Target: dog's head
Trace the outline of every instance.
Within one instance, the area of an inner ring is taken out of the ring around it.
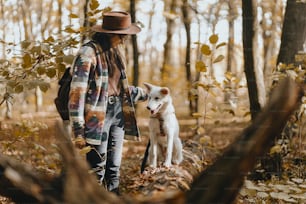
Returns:
[[[165,87],[156,86],[145,82],[144,85],[147,89],[148,101],[147,108],[151,113],[153,115],[159,112],[165,104],[169,102],[170,98],[170,92],[169,88]]]

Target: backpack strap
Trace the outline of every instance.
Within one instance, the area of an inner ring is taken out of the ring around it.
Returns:
[[[101,53],[100,48],[99,50],[100,46],[97,44],[98,43],[92,40],[88,42],[83,45],[84,46],[89,46],[93,48],[95,50],[96,56],[100,55]]]

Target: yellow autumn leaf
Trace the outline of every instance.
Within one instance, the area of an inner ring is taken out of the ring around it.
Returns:
[[[56,69],[52,68],[51,68],[47,70],[46,69],[46,74],[49,78],[53,78],[56,74]]]
[[[229,113],[234,116],[235,116],[235,114],[234,110],[230,109],[225,109],[225,111]]]
[[[70,54],[68,55],[64,55],[63,58],[63,62],[67,64],[72,64],[75,57],[74,55]]]
[[[197,83],[197,87],[201,87],[206,90],[208,87],[208,86],[203,83],[199,82]]]
[[[46,43],[50,43],[55,42],[55,41],[54,37],[50,36],[45,40],[43,41]]]
[[[205,133],[205,129],[203,127],[199,127],[197,130],[197,134],[200,135],[204,134]]]
[[[273,146],[270,150],[270,154],[274,154],[282,152],[281,151],[281,146],[280,145],[277,145]]]
[[[32,58],[31,58],[30,54],[26,53],[23,57],[23,67],[26,68],[27,68],[31,66],[31,62]]]
[[[200,138],[200,144],[203,144],[201,145],[207,144],[211,145],[212,143],[211,137],[206,135]]]
[[[219,39],[217,34],[214,34],[210,36],[209,39],[210,43],[213,44],[217,43],[218,39]]]
[[[45,73],[46,70],[44,66],[38,66],[37,69],[37,73],[40,75],[46,74]]]
[[[214,58],[213,63],[216,63],[221,61],[225,58],[224,55],[220,55],[215,59]]]
[[[18,85],[15,87],[14,86],[14,91],[15,93],[19,93],[23,92],[24,88],[23,85],[20,84]]]
[[[73,29],[71,28],[73,27],[68,26],[63,30],[66,32],[72,34],[70,33],[75,33],[77,32]]]
[[[89,146],[87,146],[79,150],[79,153],[84,156],[91,151],[91,147]]]
[[[31,44],[31,41],[27,41],[25,40],[21,42],[21,47],[24,49],[28,48]]]
[[[78,18],[80,17],[76,14],[71,13],[71,15],[70,13],[68,17],[73,18]]]
[[[203,116],[201,113],[195,112],[196,113],[192,113],[192,117],[199,118]]]
[[[91,5],[89,5],[91,10],[94,10],[98,8],[100,4],[99,3],[97,0],[92,0],[90,4]]]
[[[43,92],[45,93],[50,87],[50,85],[46,83],[43,83],[39,84],[39,89]]]
[[[201,53],[204,55],[210,55],[211,54],[211,50],[209,46],[205,44],[204,43],[201,47]]]
[[[196,71],[199,72],[206,72],[207,71],[207,67],[205,63],[202,61],[197,61],[196,64]]]
[[[227,80],[228,78],[229,82],[233,76],[234,75],[230,72],[225,72],[224,76],[225,76]]]
[[[226,43],[224,42],[220,43],[216,46],[216,50],[217,49],[221,47],[226,45]]]

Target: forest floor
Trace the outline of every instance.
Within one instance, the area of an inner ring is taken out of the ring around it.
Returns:
[[[139,199],[152,199],[178,191],[187,191],[195,177],[202,171],[214,162],[222,153],[235,139],[240,134],[243,129],[249,125],[249,120],[238,117],[220,115],[219,120],[211,121],[207,120],[202,131],[201,135],[195,134],[194,127],[197,123],[194,119],[187,117],[180,117],[180,136],[182,140],[184,148],[184,161],[179,165],[167,169],[162,167],[155,169],[146,168],[144,173],[140,175],[140,167],[147,143],[148,139],[148,122],[147,118],[142,118],[138,119],[142,136],[142,142],[126,141],[124,144],[120,189],[123,196],[129,196]],[[54,127],[59,118],[50,113],[46,113],[33,117],[26,116],[17,120],[5,120],[1,122],[0,137],[0,153],[7,155],[30,165],[38,171],[46,174],[55,175],[59,173],[61,169],[61,160],[57,148],[55,137],[56,132]],[[302,132],[299,137],[293,139],[293,146],[283,159],[283,178],[272,177],[264,180],[256,178],[255,180],[245,179],[245,183],[238,196],[235,203],[304,203],[306,199],[306,147],[305,128],[301,128]],[[8,198],[0,197],[0,204],[14,204]]]

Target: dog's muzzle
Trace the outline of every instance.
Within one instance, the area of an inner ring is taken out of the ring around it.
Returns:
[[[111,105],[119,101],[120,101],[120,97],[118,96],[116,96],[112,95],[114,96],[109,96],[108,99],[108,103]]]

